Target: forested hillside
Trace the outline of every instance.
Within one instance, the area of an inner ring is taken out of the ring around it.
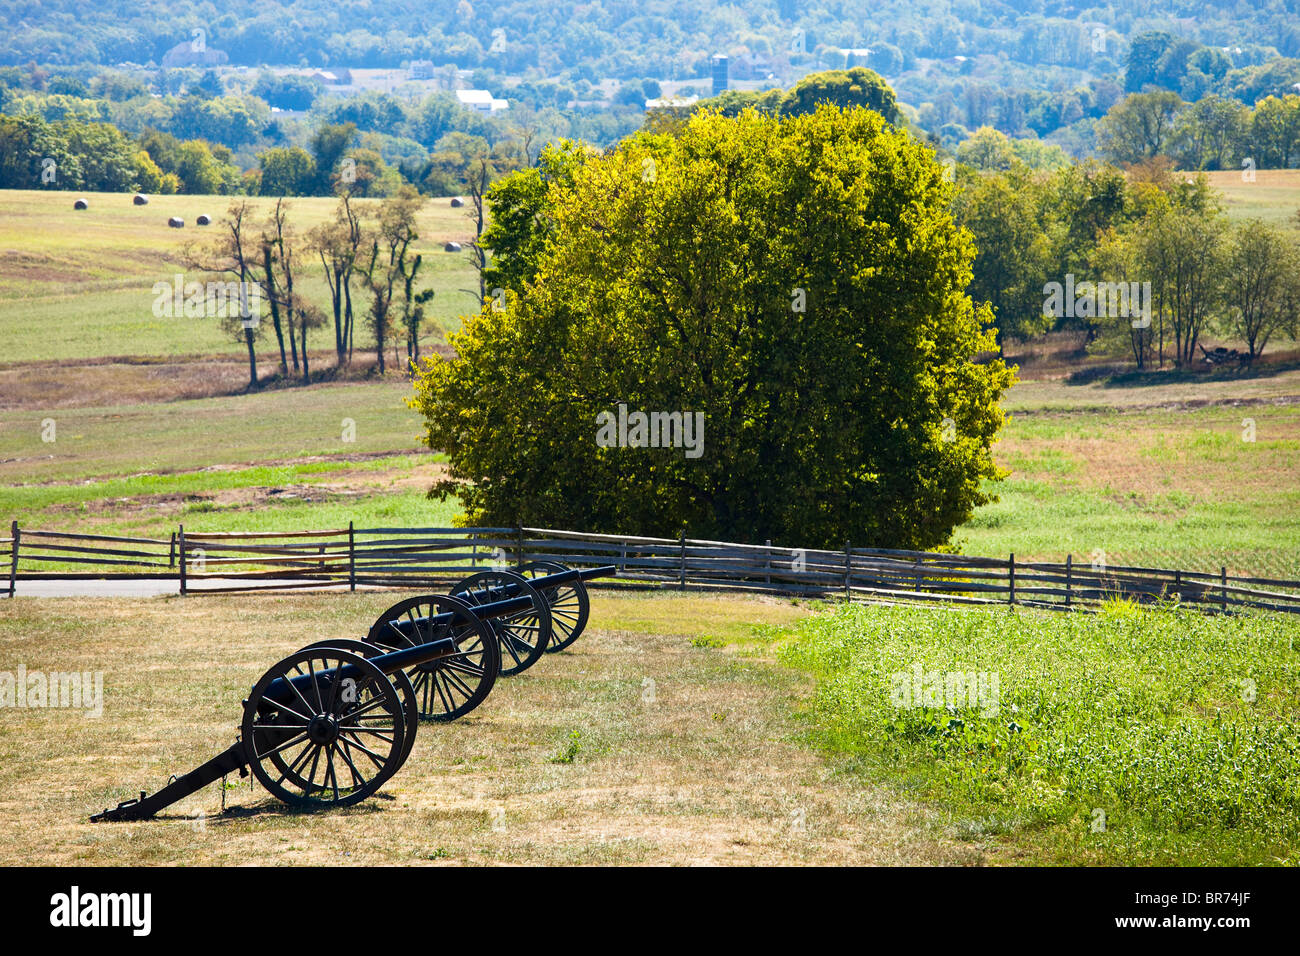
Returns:
[[[238,64],[276,63],[317,65],[394,66],[416,57],[468,67],[491,65],[515,71],[537,68],[554,73],[585,64],[598,73],[625,77],[702,69],[711,53],[733,51],[765,56],[790,53],[790,28],[805,30],[803,56],[814,56],[824,47],[880,47],[881,65],[907,68],[917,58],[992,56],[1036,66],[1092,66],[1092,32],[1099,26],[1117,42],[1110,56],[1123,54],[1127,37],[1165,27],[1205,45],[1253,48],[1252,57],[1261,58],[1270,47],[1284,56],[1300,56],[1300,25],[1294,0],[1242,3],[1213,0],[1138,0],[1121,5],[1095,6],[1038,0],[926,0],[864,4],[853,0],[692,0],[612,0],[584,3],[565,0],[544,4],[512,0],[494,3],[447,0],[340,3],[315,0],[260,2],[233,0],[218,17],[211,4],[195,2],[108,2],[89,4],[67,0],[24,0],[0,4],[0,17],[8,28],[0,42],[0,62],[114,63],[160,61],[168,49],[202,28],[210,45]]]

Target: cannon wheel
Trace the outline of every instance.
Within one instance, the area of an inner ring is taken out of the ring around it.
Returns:
[[[568,584],[542,589],[551,610],[553,630],[545,652],[552,653],[557,652],[571,645],[580,636],[586,625],[589,613],[589,597],[584,583],[579,579]],[[550,561],[535,561],[524,564],[517,569],[518,573],[529,579],[570,570],[565,565]]]
[[[262,785],[273,795],[290,805],[320,808],[352,805],[373,795],[400,766],[405,745],[406,719],[398,690],[380,669],[355,652],[325,647],[299,650],[271,667],[256,684],[245,703],[241,734],[249,767]],[[273,683],[298,677],[310,678],[305,688],[290,687],[288,695],[279,700],[267,695]],[[330,672],[347,666],[357,675],[355,688],[349,688]],[[287,773],[278,767],[287,764]]]
[[[407,672],[413,686],[421,717],[442,722],[454,720],[474,710],[488,695],[501,668],[500,643],[487,624],[476,615],[468,604],[458,598],[445,595],[421,595],[398,602],[380,615],[367,635],[366,642],[388,650],[402,649],[442,637],[452,637],[456,642],[460,653],[411,668]],[[454,614],[451,624],[418,625],[413,622],[441,614]],[[389,624],[404,620],[414,627],[418,636],[413,640]]]
[[[509,570],[485,570],[471,575],[457,584],[450,593],[474,606],[523,595],[532,597],[533,609],[508,617],[495,618],[487,622],[499,639],[501,650],[501,676],[509,676],[522,672],[539,660],[547,647],[553,632],[552,617],[546,598],[521,575]]]
[[[405,763],[413,747],[419,724],[419,709],[415,691],[410,679],[405,672],[399,670],[387,675],[390,681],[398,691],[402,698],[404,715],[406,720],[404,748],[398,770]],[[302,650],[312,650],[320,648],[332,648],[357,653],[368,659],[383,653],[384,649],[361,640],[340,638],[316,642],[306,646]],[[282,758],[277,754],[271,760],[281,769],[278,761]]]

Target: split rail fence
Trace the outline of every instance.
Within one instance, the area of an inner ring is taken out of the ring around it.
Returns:
[[[1115,596],[1146,602],[1171,601],[1222,612],[1248,607],[1300,614],[1300,581],[1173,569],[1079,564],[1070,557],[1059,563],[855,547],[849,543],[837,550],[797,549],[693,539],[607,535],[534,528],[354,528],[277,532],[197,532],[180,527],[168,539],[22,529],[14,521],[8,538],[0,538],[0,569],[8,565],[8,595],[13,596],[18,581],[87,579],[176,581],[180,595],[324,588],[434,588],[479,570],[547,559],[575,566],[616,564],[619,574],[605,586],[741,590],[810,597],[981,605],[1009,604],[1054,609],[1086,609]]]

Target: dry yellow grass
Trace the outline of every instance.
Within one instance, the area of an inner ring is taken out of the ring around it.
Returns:
[[[212,786],[147,823],[91,825],[86,815],[191,768],[233,742],[241,697],[272,661],[316,638],[360,634],[393,594],[142,600],[18,600],[0,604],[0,670],[104,670],[104,714],[96,720],[68,710],[0,710],[0,864],[495,863],[570,864],[978,863],[977,851],[943,837],[920,808],[841,773],[799,742],[800,728],[790,715],[812,691],[808,679],[774,663],[756,626],[785,624],[809,612],[788,602],[731,596],[603,593],[595,595],[590,631],[571,648],[500,684],[480,709],[454,725],[423,725],[409,762],[378,797],[347,811],[309,815],[293,813],[244,782],[226,793],[231,812],[221,814],[219,788]]]

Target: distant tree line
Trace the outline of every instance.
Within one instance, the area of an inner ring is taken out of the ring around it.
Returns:
[[[631,115],[661,82],[699,81],[695,89],[708,89],[711,56],[727,53],[733,79],[785,87],[807,72],[861,65],[889,77],[901,99],[915,106],[914,120],[949,147],[985,124],[1017,137],[1049,135],[1074,154],[1092,147],[1092,126],[1122,94],[1164,88],[1192,102],[1211,92],[1251,105],[1300,81],[1300,24],[1291,3],[1206,4],[1200,0],[1169,0],[1140,7],[966,0],[889,0],[865,5],[857,0],[661,0],[647,9],[627,0],[592,5],[569,0],[493,2],[393,0],[356,17],[349,7],[318,0],[229,0],[217,15],[209,4],[180,0],[163,9],[111,0],[92,5],[56,0],[0,3],[0,64],[42,63],[64,70],[124,63],[180,76],[216,64],[403,69],[422,60],[444,75],[472,70],[474,86],[511,89],[511,97],[533,109],[569,112],[556,135],[611,145],[638,125]],[[249,92],[286,111],[308,109],[317,89],[310,79],[261,77]],[[596,84],[607,77],[622,83],[609,104],[594,110],[566,111],[569,101],[609,101]],[[208,135],[168,129],[182,139]],[[76,88],[71,75],[58,84]]]
[[[1160,156],[1169,157],[1179,168],[1194,170],[1293,168],[1300,163],[1300,91],[1263,97],[1251,108],[1235,100],[1212,93],[1192,103],[1185,102],[1170,90],[1133,93],[1111,108],[1098,125],[1098,146],[1103,157],[1117,164],[1134,164]]]
[[[1169,160],[1158,156],[1125,169],[1094,161],[1037,170],[1017,157],[1010,140],[993,129],[981,130],[957,151],[955,219],[973,233],[977,248],[970,294],[991,304],[999,338],[1025,339],[1049,331],[1077,331],[1094,352],[1130,356],[1139,368],[1168,365],[1184,367],[1201,360],[1204,337],[1214,333],[1243,343],[1252,362],[1270,342],[1300,336],[1300,240],[1295,231],[1257,221],[1227,222],[1220,201],[1204,177],[1174,172]]]
[[[427,195],[451,195],[468,191],[482,172],[481,156],[496,170],[519,167],[529,161],[521,144],[537,136],[534,128],[520,129],[521,139],[500,141],[494,148],[483,138],[461,133],[449,133],[438,141],[434,150],[406,167],[388,166],[376,150],[368,147],[353,123],[323,124],[311,136],[307,147],[271,147],[256,155],[257,168],[241,171],[230,148],[201,139],[181,140],[168,133],[150,129],[132,138],[111,124],[70,118],[49,122],[38,116],[0,116],[0,188],[92,191],[273,196],[277,197],[328,196],[343,190],[356,197],[396,195],[405,186]]]
[[[1147,30],[1126,39],[1095,23],[1091,31],[1060,25],[1044,33],[1022,35],[1026,43],[1053,47],[1052,62],[1088,70],[1086,78],[1070,77],[1068,82],[1045,83],[1032,73],[1017,69],[983,50],[917,75],[901,76],[896,85],[900,97],[917,104],[915,121],[945,146],[953,146],[979,127],[990,126],[1015,138],[1048,137],[1074,155],[1086,156],[1098,147],[1105,115],[1129,93],[1161,93],[1171,102],[1231,102],[1236,109],[1255,106],[1265,99],[1300,92],[1300,49],[1294,41],[1300,30],[1293,22],[1282,29],[1282,40],[1277,46],[1244,42],[1222,47],[1161,30]],[[1206,36],[1222,35],[1206,29]]]

